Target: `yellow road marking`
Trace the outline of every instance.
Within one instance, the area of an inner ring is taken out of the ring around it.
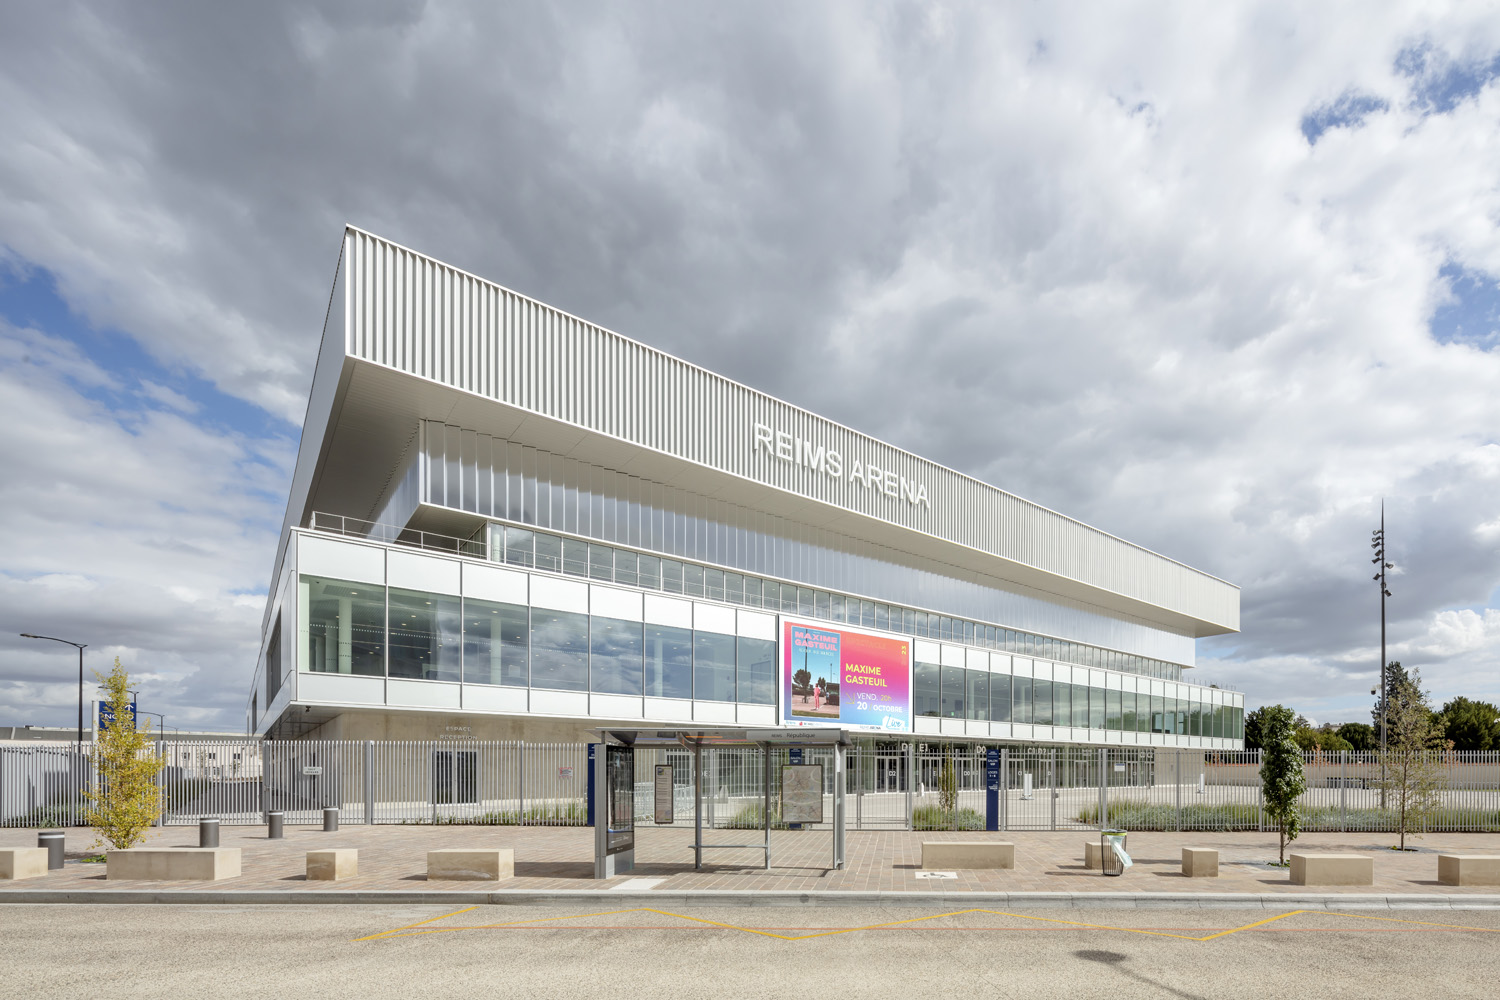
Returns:
[[[398,932],[408,930],[465,913],[478,908],[476,905],[418,922],[364,937],[354,939],[352,943],[377,939],[398,934]]]
[[[1003,916],[1029,921],[1090,929],[1111,931],[1197,942],[1207,942],[1262,927],[1297,915],[1316,914],[1406,924],[1450,930],[1500,933],[1500,929],[1320,910],[1297,909],[1239,926],[1199,936],[1152,929],[1124,927],[979,908],[973,908],[887,922],[851,927],[838,927],[801,934],[786,934],[647,907],[640,907],[545,918],[532,918],[492,924],[443,927],[425,926],[474,910],[476,906],[354,940],[359,941],[491,929],[524,929],[528,926],[634,913],[646,913],[783,941],[802,941],[857,932],[890,929],[942,918],[979,914]],[[1342,928],[1318,928],[1322,931],[1339,932]],[[640,929],[621,925],[620,930]]]

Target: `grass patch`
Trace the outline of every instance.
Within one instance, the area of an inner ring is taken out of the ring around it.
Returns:
[[[724,826],[729,829],[744,829],[748,830],[765,829],[764,803],[753,803],[740,809]],[[788,829],[789,825],[781,820],[779,808],[772,811],[771,822],[771,828],[781,830]]]
[[[1255,804],[1228,804],[1216,805],[1190,804],[1181,809],[1181,829],[1232,832],[1274,829],[1274,824]],[[1303,830],[1307,832],[1337,832],[1344,829],[1354,832],[1396,832],[1397,816],[1394,810],[1362,809],[1343,811],[1333,807],[1303,807],[1300,811]],[[1116,802],[1109,805],[1108,818],[1110,823],[1134,831],[1168,831],[1178,829],[1178,812],[1173,806],[1132,802]],[[1447,808],[1436,810],[1427,828],[1432,831],[1500,832],[1500,810]],[[1100,812],[1096,805],[1081,809],[1076,818],[1081,824],[1098,825]]]
[[[952,812],[946,811],[935,805],[924,805],[914,808],[912,820],[914,830],[982,830],[986,827],[984,817],[974,809],[962,808]]]

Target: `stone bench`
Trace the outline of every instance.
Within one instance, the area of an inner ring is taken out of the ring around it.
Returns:
[[[20,847],[18,848],[0,848],[0,880],[15,880],[43,876],[48,872],[48,849],[39,847],[35,848]]]
[[[354,849],[323,849],[306,852],[306,880],[336,880],[355,877],[357,873],[358,850]]]
[[[510,849],[444,849],[427,852],[427,880],[494,880],[507,879],[514,876],[514,852]]]
[[[1298,885],[1373,885],[1373,859],[1367,856],[1348,854],[1304,854],[1292,853],[1290,857],[1290,883]]]
[[[106,879],[141,880],[218,880],[237,877],[241,874],[241,848],[206,848],[191,847],[187,848],[136,848],[107,851]]]
[[[1500,856],[1441,854],[1438,859],[1438,880],[1441,884],[1454,886],[1473,885],[1500,885]]]
[[[1085,842],[1085,867],[1095,870],[1103,870],[1102,860],[1103,856],[1101,843],[1097,840],[1090,840]]]
[[[1181,851],[1181,866],[1182,874],[1188,877],[1218,877],[1219,855],[1216,849],[1184,847]]]
[[[935,870],[1014,869],[1014,844],[1009,842],[987,841],[923,841],[922,846],[922,870]]]

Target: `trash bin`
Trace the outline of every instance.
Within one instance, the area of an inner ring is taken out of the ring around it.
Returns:
[[[1101,830],[1101,845],[1100,860],[1102,875],[1119,877],[1133,863],[1126,850],[1127,836],[1126,831],[1118,829]]]
[[[39,831],[37,847],[48,849],[48,862],[47,866],[49,870],[61,870],[64,866],[65,831],[59,830],[55,831]]]

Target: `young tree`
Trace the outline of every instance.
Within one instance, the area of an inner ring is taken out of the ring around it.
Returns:
[[[1393,684],[1388,680],[1386,713],[1387,747],[1382,788],[1393,793],[1399,839],[1398,849],[1404,850],[1408,830],[1415,835],[1437,809],[1443,774],[1443,764],[1440,752],[1444,746],[1441,731],[1420,687],[1420,672],[1414,669],[1408,677],[1405,673]]]
[[[1285,865],[1285,848],[1288,840],[1295,840],[1301,830],[1298,800],[1306,789],[1302,752],[1295,741],[1295,717],[1290,709],[1277,705],[1260,708],[1261,718],[1260,733],[1263,745],[1263,762],[1260,770],[1265,811],[1277,827],[1279,838],[1279,863]]]
[[[940,809],[949,820],[952,827],[957,829],[958,780],[954,760],[954,748],[952,744],[945,744],[943,751],[943,760],[938,781]]]
[[[87,803],[86,818],[100,839],[119,849],[132,847],[143,839],[145,832],[162,813],[156,780],[164,762],[155,753],[149,733],[138,731],[130,700],[128,675],[117,657],[108,676],[96,674],[105,691],[114,718],[110,725],[98,733],[92,753],[95,776],[94,787],[82,790]]]

